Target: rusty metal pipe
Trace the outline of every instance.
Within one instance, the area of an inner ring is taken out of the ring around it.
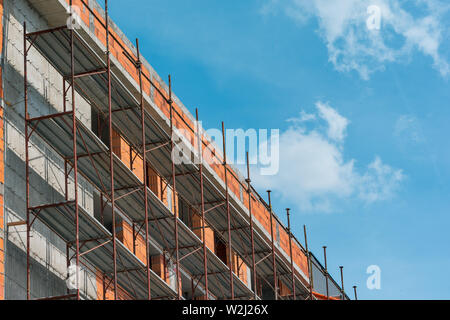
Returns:
[[[174,135],[173,113],[174,111],[172,97],[172,88],[171,77],[169,74],[169,95],[170,117],[171,145],[172,157],[171,155],[172,173],[172,203],[174,219],[175,246],[176,271],[177,287],[177,299],[181,301],[181,286],[179,264],[179,253],[178,230],[178,218],[177,214],[176,191],[176,178],[175,165],[174,161],[173,156],[175,150]]]
[[[227,160],[226,149],[226,144],[225,127],[222,121],[222,127],[223,149],[223,155],[224,159],[223,163],[224,171],[225,188],[226,196],[225,194],[226,202],[227,217],[228,245],[228,249],[229,257],[228,262],[230,281],[230,290],[231,300],[234,300],[234,284],[233,280],[232,259],[232,251],[231,228],[231,223],[230,206],[229,201],[228,178]]]
[[[246,179],[248,189],[249,205],[250,224],[251,238],[252,261],[253,277],[254,293],[254,297],[255,301],[258,297],[257,292],[257,278],[256,263],[255,256],[254,235],[254,224],[253,222],[252,203],[251,180],[250,175],[249,152],[246,153],[247,167],[247,181]]]
[[[26,173],[26,239],[26,249],[27,253],[26,264],[26,281],[27,285],[26,290],[26,294],[27,300],[31,300],[30,286],[31,288],[30,267],[30,214],[29,210],[30,204],[30,191],[29,156],[29,146],[28,123],[29,118],[28,111],[28,92],[27,69],[27,57],[28,49],[27,51],[26,30],[26,22],[23,23],[24,35],[23,39],[24,59],[24,101],[25,109],[24,113],[25,123],[25,151]]]
[[[286,209],[287,215],[288,228],[289,242],[290,257],[291,271],[291,277],[292,285],[293,291],[292,289],[293,296],[293,300],[296,300],[296,295],[295,276],[295,272],[293,259],[292,240],[292,235],[290,223],[290,209],[288,208]]]
[[[198,150],[200,163],[199,161],[200,188],[201,200],[201,211],[202,225],[203,255],[205,286],[205,295],[207,301],[209,299],[208,284],[207,260],[206,232],[205,212],[204,193],[203,169],[202,139],[202,135],[200,133],[199,118],[198,113],[198,109],[196,109],[197,132]]]
[[[311,255],[309,251],[308,246],[307,234],[306,225],[304,225],[304,230],[305,246],[307,257],[308,266],[309,280],[310,296],[310,300],[313,300],[313,279],[312,268]]]
[[[327,300],[329,300],[329,285],[328,281],[329,281],[328,277],[329,277],[327,266],[327,253],[326,251],[327,247],[325,246],[323,246],[324,254],[325,273],[326,281],[326,292]]]
[[[271,191],[269,190],[267,192],[268,194],[268,198],[270,215],[271,235],[271,242],[272,260],[273,276],[274,286],[275,300],[278,300],[278,292],[277,273],[276,262],[275,249],[274,240],[273,227],[274,229],[273,222],[273,213],[271,201]]]
[[[340,270],[341,280],[341,288],[342,300],[345,300],[344,282],[343,268],[344,268],[343,266],[339,266]]]
[[[108,0],[105,0],[106,41],[106,45],[107,71],[108,93],[108,110],[109,142],[110,170],[110,175],[111,193],[110,197],[111,201],[112,219],[113,248],[113,274],[114,296],[114,300],[118,300],[117,272],[117,265],[116,224],[115,202],[114,171],[113,137],[112,112],[112,98],[111,87],[112,83],[111,76],[111,67],[110,48],[109,39],[110,35],[109,30],[108,2]]]
[[[148,300],[151,300],[151,282],[150,263],[151,265],[150,256],[149,238],[148,209],[148,193],[147,189],[148,185],[147,162],[146,153],[146,141],[145,122],[144,99],[143,93],[142,72],[142,67],[139,45],[139,41],[140,40],[136,39],[136,46],[138,63],[137,68],[139,76],[139,85],[141,116],[141,130],[142,146],[143,168],[143,175],[144,199],[144,203],[145,231],[145,238],[146,246],[145,244],[146,254],[146,264],[147,286],[147,296]],[[133,233],[133,240],[135,245],[135,239],[136,235]],[[133,226],[134,229],[134,223]]]

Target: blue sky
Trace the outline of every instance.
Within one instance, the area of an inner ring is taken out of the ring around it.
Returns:
[[[439,0],[349,0],[335,1],[313,0],[278,0],[216,1],[206,0],[126,1],[110,0],[110,15],[132,41],[138,36],[143,54],[162,77],[172,73],[174,91],[192,113],[198,106],[205,128],[219,128],[221,120],[230,128],[275,128],[281,131],[279,175],[270,178],[256,177],[255,185],[265,197],[266,187],[272,188],[276,212],[284,219],[284,207],[292,208],[292,224],[298,238],[302,239],[302,224],[308,225],[310,247],[321,260],[323,245],[328,245],[329,271],[339,280],[338,265],[344,265],[346,291],[356,284],[361,299],[450,299],[450,276],[444,271],[450,268],[449,243],[449,209],[450,147],[448,122],[450,118],[449,61],[449,5]],[[381,269],[381,290],[368,290],[366,268],[377,264]],[[379,6],[381,14],[380,30],[369,30],[366,25],[369,5]]]

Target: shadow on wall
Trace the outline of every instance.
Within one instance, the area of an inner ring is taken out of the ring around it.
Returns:
[[[5,298],[8,300],[26,300],[26,253],[10,241],[7,241],[6,266],[6,270],[5,284],[6,294]],[[32,298],[62,295],[66,294],[67,286],[64,280],[60,278],[34,259],[31,259],[31,294]]]
[[[5,220],[12,221],[24,220],[26,214],[25,181],[25,169],[24,154],[25,150],[24,131],[23,77],[12,65],[6,64],[4,69],[5,81],[5,145]],[[66,245],[58,236],[38,220],[33,224],[32,253],[36,258],[31,259],[31,294],[33,299],[43,297],[63,295],[67,293],[67,286],[65,280],[67,271],[66,260]],[[31,164],[30,169],[31,205],[38,205],[44,203],[55,203],[64,199],[62,191],[63,185],[57,181],[64,176],[64,161],[42,141],[34,135],[30,150]],[[5,281],[6,299],[26,299],[26,272],[25,227],[9,229],[9,241],[5,239],[6,249],[5,255],[6,271]],[[31,112],[34,116],[55,111],[49,103],[47,99],[35,88],[30,85],[29,90]],[[95,289],[95,279],[93,283]]]

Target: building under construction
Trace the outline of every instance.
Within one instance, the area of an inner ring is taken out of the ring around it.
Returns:
[[[176,300],[270,299],[287,300],[328,299],[340,300],[349,299],[342,288],[328,275],[326,261],[323,266],[308,249],[306,230],[301,244],[271,209],[270,192],[262,198],[251,185],[249,170],[243,174],[227,163],[225,141],[219,149],[204,132],[196,120],[171,90],[171,80],[163,81],[140,53],[138,41],[131,43],[108,17],[108,4],[103,8],[94,0],[0,0],[1,49],[0,176],[0,299]],[[184,160],[176,163],[172,154],[181,152],[195,155],[182,154]],[[216,161],[203,161],[205,152]]]

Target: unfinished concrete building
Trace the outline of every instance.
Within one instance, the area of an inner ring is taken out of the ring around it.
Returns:
[[[218,149],[202,131],[195,119],[172,92],[170,81],[164,82],[139,52],[138,44],[132,44],[108,17],[107,12],[94,0],[0,0],[1,50],[0,169],[1,191],[0,234],[0,299],[187,299],[191,300],[242,299],[348,299],[343,289],[331,277],[311,252],[297,240],[272,211],[270,201],[265,202],[251,186],[250,179],[228,164],[222,148]],[[181,151],[194,154],[196,161],[184,153],[184,161],[175,164],[172,155]],[[216,161],[202,161],[205,152]],[[80,19],[73,27],[74,17],[70,15],[79,13]],[[72,5],[80,9],[76,12],[70,9]]]

